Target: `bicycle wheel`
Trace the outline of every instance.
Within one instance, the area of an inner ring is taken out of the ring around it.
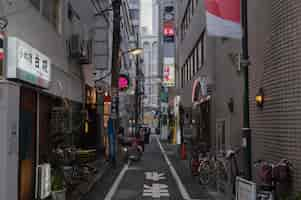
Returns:
[[[228,174],[225,166],[223,162],[218,160],[215,162],[215,166],[217,178],[218,179],[221,181],[226,182],[228,181]]]
[[[211,181],[211,177],[210,172],[211,172],[209,164],[207,162],[202,164],[201,163],[199,170],[198,169],[199,173],[199,183],[202,185],[208,185]]]
[[[215,167],[216,183],[216,187],[218,191],[222,193],[226,193],[227,190],[228,176],[226,168],[223,162],[219,160],[216,160],[215,163]]]

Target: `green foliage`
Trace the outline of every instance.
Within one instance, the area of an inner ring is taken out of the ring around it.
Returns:
[[[52,174],[51,181],[52,187],[52,191],[59,191],[64,189],[64,182],[63,175],[61,174],[56,171]]]
[[[281,198],[281,200],[301,200],[301,192],[299,192],[293,195],[286,195]]]

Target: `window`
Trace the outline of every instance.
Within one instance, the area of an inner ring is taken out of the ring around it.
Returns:
[[[201,67],[203,64],[203,50],[202,39],[201,39],[198,44],[198,52],[199,62],[200,60],[198,67],[198,68],[202,68]]]
[[[196,72],[198,72],[199,67],[199,63],[198,50],[198,46],[196,46],[195,51],[195,64]]]
[[[139,14],[140,16],[139,10],[135,9],[131,10],[130,11],[130,16],[132,20],[137,19],[139,19]]]
[[[195,50],[193,50],[192,59],[193,71],[193,75],[195,75],[196,71],[196,66],[195,62],[196,64],[195,59]]]
[[[40,10],[40,0],[30,0],[31,4],[38,10]]]
[[[187,5],[184,16],[183,15],[183,19],[180,27],[181,27],[182,31],[181,29],[181,38],[183,41],[184,37],[185,33],[186,33],[194,15],[196,13],[195,10],[197,3],[198,0],[190,0],[188,4]]]
[[[61,32],[61,25],[60,21],[61,13],[61,9],[60,0],[44,0],[42,4],[42,15],[52,24],[53,24],[56,29],[60,32]]]

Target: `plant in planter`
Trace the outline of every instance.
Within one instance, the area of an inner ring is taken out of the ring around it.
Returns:
[[[64,186],[64,183],[63,174],[62,174],[57,171],[55,171],[52,176],[52,199],[55,200],[66,200],[66,190]]]

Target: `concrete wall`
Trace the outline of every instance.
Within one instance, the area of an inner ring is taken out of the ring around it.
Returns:
[[[19,127],[18,123],[19,119],[19,98],[15,98],[19,96],[19,86],[13,83],[4,81],[0,81],[0,199],[3,200],[7,199],[12,200],[17,200],[18,192],[18,158],[19,146],[18,141],[19,131]]]

